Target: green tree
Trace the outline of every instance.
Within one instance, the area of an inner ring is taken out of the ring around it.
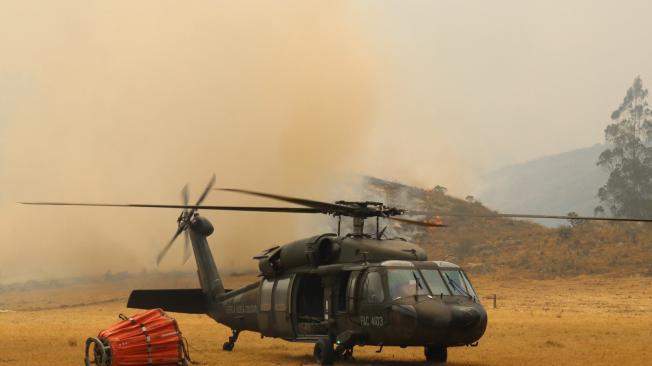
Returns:
[[[437,193],[444,195],[447,193],[448,189],[446,187],[439,185],[437,185],[433,190]]]
[[[573,211],[566,214],[569,218],[568,222],[573,229],[581,227],[585,222],[584,220],[578,219],[576,218],[580,216],[575,212]]]
[[[565,225],[563,225],[558,228],[558,234],[560,239],[563,240],[569,240],[573,235],[573,228],[569,226]]]
[[[644,88],[640,77],[637,77],[627,93],[621,105],[611,115],[612,123],[605,128],[605,139],[610,147],[600,155],[597,165],[606,168],[610,173],[608,180],[604,186],[599,189],[598,196],[603,205],[606,205],[614,216],[647,217],[652,216],[652,149],[649,145],[652,141],[652,113],[648,106],[647,100],[648,90]]]
[[[603,207],[601,206],[597,206],[594,210],[594,216],[599,217],[605,216],[604,215],[605,211]]]

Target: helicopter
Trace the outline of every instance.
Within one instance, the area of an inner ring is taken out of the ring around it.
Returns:
[[[467,274],[459,265],[445,261],[429,260],[422,247],[402,239],[385,239],[379,224],[380,219],[427,227],[447,227],[437,217],[444,216],[568,219],[583,220],[652,222],[651,219],[515,214],[452,214],[416,211],[387,206],[381,202],[365,201],[358,202],[342,201],[331,203],[239,189],[216,189],[223,191],[251,195],[294,204],[303,207],[266,207],[201,205],[217,181],[214,175],[194,205],[190,205],[187,184],[182,190],[183,205],[43,202],[19,202],[32,205],[124,207],[182,209],[174,235],[158,254],[158,265],[179,236],[184,235],[184,263],[190,256],[190,246],[195,257],[200,289],[182,289],[132,290],[127,303],[128,308],[149,309],[161,308],[166,311],[206,315],[231,329],[232,334],[223,345],[223,351],[233,351],[241,331],[257,332],[263,337],[281,338],[288,341],[314,343],[313,357],[318,364],[331,364],[337,360],[352,358],[354,347],[367,345],[382,347],[423,347],[425,360],[445,364],[449,347],[478,346],[488,324],[487,314]],[[260,271],[259,280],[237,289],[226,289],[206,239],[215,231],[212,223],[197,212],[203,210],[287,213],[325,214],[337,218],[337,233],[326,233],[272,247],[255,256]],[[342,217],[353,219],[352,233],[342,234]],[[398,217],[407,214],[432,216],[434,220],[422,221]],[[365,232],[365,220],[376,220],[375,233]]]

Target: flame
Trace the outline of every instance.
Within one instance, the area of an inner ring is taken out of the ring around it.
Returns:
[[[426,221],[427,223],[437,225],[443,225],[443,222],[439,216],[436,216]],[[432,229],[434,229],[434,227],[429,227]]]

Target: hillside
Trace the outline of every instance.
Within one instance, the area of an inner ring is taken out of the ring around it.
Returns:
[[[515,275],[536,278],[549,278],[587,274],[652,275],[652,225],[640,224],[584,222],[573,227],[562,221],[562,227],[550,228],[530,221],[503,219],[449,218],[444,222],[451,226],[446,228],[426,229],[396,225],[393,230],[399,235],[406,237],[422,245],[432,259],[449,259],[463,265],[472,272],[500,276]],[[372,178],[365,178],[370,196],[383,199],[390,204],[409,208],[423,208],[450,213],[489,213],[493,211],[478,202],[469,202],[441,193]]]
[[[506,167],[492,172],[483,178],[483,183],[475,191],[475,195],[488,206],[504,212],[539,213],[565,214],[572,211],[585,215],[593,215],[593,210],[599,203],[596,195],[598,190],[607,180],[609,174],[596,165],[600,153],[605,150],[605,146],[599,144],[593,146]],[[558,224],[554,222],[541,220],[545,224]]]

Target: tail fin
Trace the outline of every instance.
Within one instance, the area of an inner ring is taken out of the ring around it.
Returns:
[[[206,219],[197,215],[192,221],[189,228],[189,232],[195,258],[197,265],[199,279],[202,290],[205,294],[210,295],[212,299],[224,293],[225,289],[207,241],[207,237],[213,233],[213,225]]]
[[[206,297],[204,293],[201,289],[157,289],[153,290],[133,290],[130,295],[127,305],[128,308],[147,309],[153,309],[160,308],[166,311],[193,314],[206,314],[208,311],[206,301]]]

